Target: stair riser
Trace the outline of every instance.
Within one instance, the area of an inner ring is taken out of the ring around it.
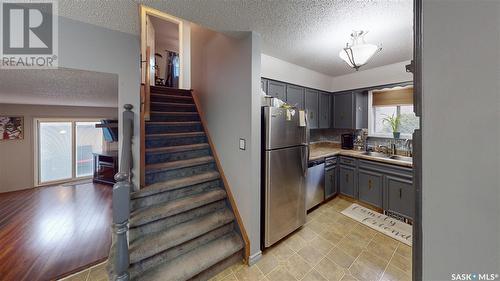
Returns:
[[[242,263],[244,254],[242,249],[231,256],[218,263],[214,265],[208,269],[195,276],[188,280],[191,281],[201,281],[212,280],[210,279],[226,269],[234,265]]]
[[[146,141],[146,148],[150,148],[165,147],[169,146],[188,145],[193,144],[206,143],[207,141],[207,137],[205,136],[196,136],[192,137],[170,138],[161,138],[157,137],[148,139]]]
[[[175,98],[180,96],[174,96],[174,97],[167,95],[154,95],[152,96],[151,97],[151,101],[154,102],[162,102],[177,103],[194,104],[194,100],[191,98]]]
[[[146,235],[152,233],[156,233],[192,219],[202,216],[206,214],[227,208],[227,204],[225,199],[222,199],[191,210],[186,211],[175,215],[147,223],[136,227],[132,225],[130,229],[129,235],[130,243],[143,235]]]
[[[158,153],[146,153],[146,164],[151,164],[168,162],[172,161],[189,159],[194,158],[206,156],[210,156],[210,148],[205,148],[207,149],[193,150],[180,152]]]
[[[172,115],[156,114],[152,113],[150,117],[150,121],[156,121],[173,122],[192,121],[200,121],[200,119],[199,115]]]
[[[146,124],[146,134],[155,134],[170,133],[191,132],[196,132],[203,131],[203,128],[201,124],[174,125],[158,124]]]
[[[201,236],[191,240],[178,246],[171,248],[163,252],[151,257],[131,265],[130,272],[132,280],[136,280],[141,274],[141,273],[158,265],[167,263],[172,260],[190,251],[208,243],[212,241],[230,233],[233,229],[233,223],[230,223],[221,227],[211,231]]]
[[[176,189],[159,193],[146,197],[142,197],[132,200],[132,210],[136,210],[141,208],[150,206],[170,201],[175,199],[179,199],[188,196],[198,194],[202,192],[210,191],[217,188],[220,188],[221,184],[220,180],[215,180],[206,182]]]
[[[151,110],[153,111],[166,112],[196,112],[196,110],[195,106],[176,105],[170,104],[172,105],[160,104],[151,104]]]
[[[146,171],[146,184],[149,185],[154,183],[183,177],[188,177],[200,173],[208,171],[214,171],[216,168],[214,162],[205,164],[172,170],[164,171],[160,171],[150,172]]]

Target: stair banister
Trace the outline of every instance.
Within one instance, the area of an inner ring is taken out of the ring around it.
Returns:
[[[130,212],[130,194],[134,188],[131,180],[132,176],[131,172],[132,164],[132,144],[134,113],[131,111],[133,106],[125,103],[122,121],[122,139],[121,137],[122,147],[120,157],[120,164],[119,171],[115,176],[116,182],[113,187],[112,201],[113,221],[113,231],[115,238],[114,254],[113,275],[111,279],[121,281],[128,281],[130,276],[128,271],[129,265],[129,248],[127,235]]]

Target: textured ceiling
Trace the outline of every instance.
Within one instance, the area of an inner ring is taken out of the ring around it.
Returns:
[[[412,55],[412,0],[241,0],[100,0],[60,0],[59,5],[59,15],[125,32],[138,34],[138,2],[218,31],[255,31],[261,34],[263,42],[262,49],[263,53],[330,75],[335,76],[353,72],[337,55],[348,40],[352,30],[369,30],[365,41],[382,45],[383,50],[361,69],[366,69],[411,59]]]
[[[17,70],[9,70],[1,69],[0,74],[0,103],[23,104],[61,105],[76,106],[118,107],[118,76],[115,74],[87,71],[69,69]]]

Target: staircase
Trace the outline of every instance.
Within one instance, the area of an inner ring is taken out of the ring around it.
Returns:
[[[206,280],[225,268],[243,259],[244,243],[213,155],[191,92],[192,91],[152,86],[150,98],[150,120],[145,122],[145,186],[139,191],[131,193],[131,209],[129,229],[129,251],[130,263],[129,272],[131,280]]]

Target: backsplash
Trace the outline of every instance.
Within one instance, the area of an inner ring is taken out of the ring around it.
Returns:
[[[355,131],[356,130],[346,129],[311,129],[310,132],[310,142],[313,142],[328,141],[341,143],[341,135],[345,133],[354,133]]]
[[[364,145],[363,134],[366,138],[366,129],[362,130],[342,129],[310,129],[310,142],[318,142],[327,141],[341,143],[341,135],[345,133],[354,133],[356,137],[354,137],[356,146],[360,147],[360,149],[364,149]],[[383,146],[390,147],[394,142],[396,145],[396,149],[398,152],[398,154],[405,154],[408,149],[406,145],[406,140],[404,139],[383,138],[377,137],[367,137],[366,140],[368,142],[368,146],[373,148],[377,151],[378,146]],[[356,142],[358,135],[361,136],[361,142]],[[410,139],[410,147],[412,145]]]

